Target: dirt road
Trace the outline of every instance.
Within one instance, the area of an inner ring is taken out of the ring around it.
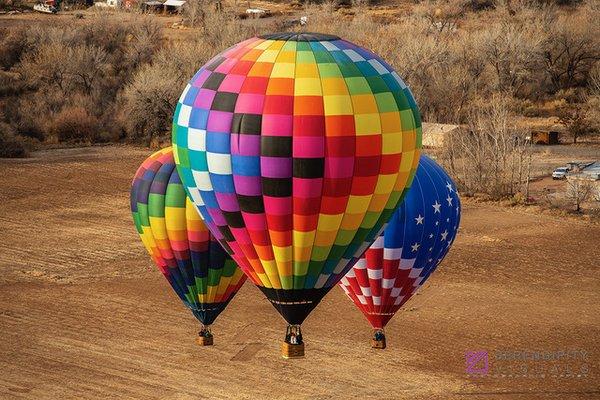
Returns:
[[[452,251],[425,287],[389,325],[387,351],[370,350],[368,341],[370,333],[367,323],[341,291],[335,288],[304,324],[307,358],[285,361],[278,354],[285,322],[248,282],[214,326],[215,347],[202,349],[194,344],[196,323],[174,296],[145,253],[132,225],[128,208],[128,187],[135,169],[149,153],[147,149],[115,146],[40,152],[25,160],[0,160],[0,399],[95,399],[118,398],[147,399],[315,399],[354,398],[367,399],[496,398],[535,399],[600,398],[600,306],[599,249],[600,227],[589,223],[486,205],[466,204],[460,233]],[[488,351],[488,372],[481,377],[467,374],[464,355],[469,351]]]

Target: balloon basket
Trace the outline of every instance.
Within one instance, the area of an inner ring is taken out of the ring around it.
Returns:
[[[283,358],[288,359],[301,358],[305,356],[304,347],[304,343],[298,344],[291,344],[283,341],[281,350]]]
[[[375,349],[385,349],[386,347],[386,339],[384,338],[382,339],[372,339],[371,342],[371,347]]]
[[[201,346],[212,346],[213,344],[213,338],[211,335],[210,337],[198,336],[196,340],[197,344]]]

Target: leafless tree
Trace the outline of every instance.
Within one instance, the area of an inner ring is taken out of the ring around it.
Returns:
[[[593,195],[594,187],[592,182],[586,180],[573,178],[567,178],[567,190],[566,194],[567,198],[571,201],[574,207],[576,212],[580,212],[582,204],[588,200]]]

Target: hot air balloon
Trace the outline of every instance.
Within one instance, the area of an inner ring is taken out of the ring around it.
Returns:
[[[336,36],[310,33],[281,33],[255,37],[235,45],[213,58],[195,74],[181,95],[173,119],[173,145],[177,167],[187,191],[211,231],[250,279],[256,285],[289,324],[282,350],[285,356],[303,355],[303,346],[300,325],[325,295],[339,280],[379,234],[396,207],[417,166],[421,144],[421,122],[417,106],[409,89],[391,66],[373,53]]]
[[[383,233],[339,282],[339,285],[366,317],[374,330],[372,346],[376,348],[385,348],[385,335],[383,329],[394,315],[426,281],[446,255],[455,238],[460,220],[460,202],[455,185],[443,168],[426,155],[422,155],[414,180],[403,201],[394,213]]]
[[[201,323],[201,328],[197,342],[202,345],[212,345],[213,339],[210,326],[231,300],[247,278],[210,233],[196,209],[187,197],[174,163],[172,148],[168,147],[155,153],[145,160],[136,173],[131,188],[131,208],[135,225],[144,245],[157,265],[181,300]]]

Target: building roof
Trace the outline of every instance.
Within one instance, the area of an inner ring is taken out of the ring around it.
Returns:
[[[180,7],[182,6],[187,2],[184,0],[166,0],[163,4],[163,5],[168,6]]]

